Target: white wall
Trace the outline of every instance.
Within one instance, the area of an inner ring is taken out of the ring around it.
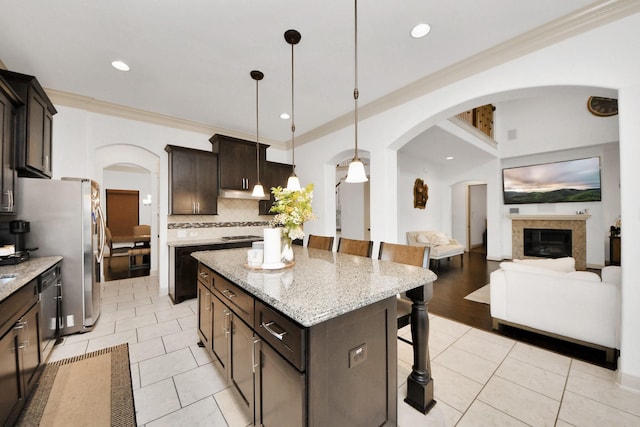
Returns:
[[[443,191],[440,178],[441,174],[441,169],[438,165],[398,152],[398,161],[397,199],[398,231],[396,243],[406,244],[406,231],[435,230],[450,231],[442,229],[442,199]],[[417,178],[422,179],[429,188],[429,196],[425,209],[413,208],[413,188]]]
[[[361,240],[365,240],[365,190],[364,192],[365,183],[345,183],[344,181],[340,184],[341,210],[341,236],[347,238]],[[335,235],[332,233],[329,235]]]
[[[473,184],[469,186],[469,219],[470,224],[469,237],[470,249],[474,247],[481,246],[483,242],[483,236],[486,226],[487,194],[487,186],[484,184]]]

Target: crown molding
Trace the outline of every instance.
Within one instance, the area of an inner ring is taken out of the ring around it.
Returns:
[[[379,98],[359,108],[359,115],[361,120],[371,117],[453,83],[562,41],[572,37],[631,15],[640,12],[640,2],[636,0],[606,0],[594,3],[582,9],[527,32],[422,78],[389,94]],[[296,137],[296,141],[300,146],[353,124],[353,113],[350,112]]]
[[[255,141],[255,135],[251,135],[223,128],[162,114],[151,112],[122,105],[99,100],[94,98],[48,88],[44,89],[51,100],[53,104],[65,106],[102,114],[174,128],[192,132],[204,134],[210,136],[217,133],[251,141]],[[265,139],[263,138],[260,142],[278,148],[286,148],[287,144],[278,141]]]

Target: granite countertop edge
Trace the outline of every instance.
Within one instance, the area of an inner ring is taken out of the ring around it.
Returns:
[[[399,283],[387,289],[377,290],[374,295],[364,295],[357,292],[357,298],[345,295],[339,299],[339,303],[329,306],[318,312],[317,307],[313,299],[306,299],[302,296],[290,299],[298,301],[293,303],[283,298],[276,298],[263,290],[252,285],[244,279],[247,271],[242,263],[240,267],[234,266],[226,260],[217,262],[212,259],[224,252],[237,251],[239,259],[247,251],[242,249],[232,249],[223,251],[209,251],[193,252],[192,256],[250,294],[286,315],[304,327],[309,327],[391,297],[424,284],[432,285],[437,276],[432,271],[411,266],[403,266],[414,272],[400,279]],[[385,261],[371,260],[375,263],[389,263]],[[241,272],[236,275],[233,270]],[[270,275],[268,271],[261,274]],[[310,285],[314,286],[312,279]]]
[[[12,265],[0,266],[0,278],[4,275],[16,275],[15,279],[7,283],[0,286],[0,302],[4,301],[15,292],[30,282],[51,267],[62,260],[63,256],[48,256],[46,257],[32,257],[27,261],[17,264]]]

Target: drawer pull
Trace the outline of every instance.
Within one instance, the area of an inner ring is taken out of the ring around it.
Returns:
[[[276,325],[273,321],[268,323],[261,322],[261,326],[271,334],[279,340],[282,341],[285,334],[286,336],[287,332],[288,331],[283,331],[279,333],[272,329],[271,326],[273,325],[277,326],[277,323]],[[278,329],[282,329],[279,327],[278,325]]]
[[[201,272],[199,273],[200,277],[205,278],[205,279],[208,278],[208,274],[204,272]]]
[[[231,300],[232,298],[236,297],[236,293],[235,295],[231,290],[227,289],[225,289],[222,293],[226,298]]]

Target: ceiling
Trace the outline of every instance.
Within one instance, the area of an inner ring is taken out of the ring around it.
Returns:
[[[299,1],[199,0],[179,1],[159,0],[59,1],[0,0],[0,59],[8,69],[36,76],[46,89],[75,95],[212,126],[217,130],[251,138],[255,135],[255,83],[248,74],[252,69],[264,71],[265,77],[260,83],[260,132],[262,140],[285,144],[291,136],[290,120],[281,120],[279,114],[291,110],[291,48],[283,38],[285,30],[292,28],[301,32],[302,40],[295,48],[295,104],[296,136],[303,135],[351,113],[353,108],[354,68],[354,4],[344,0],[313,0]],[[369,1],[358,3],[359,99],[361,108],[444,69],[569,15],[579,13],[605,3],[588,0],[548,0],[526,1],[500,0],[459,0],[448,2],[431,0]],[[433,29],[427,37],[413,40],[408,33],[419,22],[429,23]],[[117,58],[126,62],[132,67],[128,72],[117,71],[109,64]]]

